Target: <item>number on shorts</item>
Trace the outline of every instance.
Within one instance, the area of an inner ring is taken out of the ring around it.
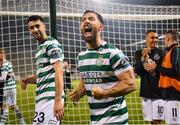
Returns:
[[[177,108],[172,108],[172,115],[173,117],[177,117]]]
[[[38,122],[36,121],[41,122],[45,121],[44,120],[44,116],[45,116],[44,112],[40,112],[38,115],[38,112],[35,112],[35,114],[33,122]],[[37,117],[37,121],[36,119]]]
[[[164,111],[164,107],[162,106],[158,106],[158,113],[161,117]]]

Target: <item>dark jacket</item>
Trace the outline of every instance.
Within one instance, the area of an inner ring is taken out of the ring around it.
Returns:
[[[173,49],[171,53],[171,60],[172,68],[165,68],[161,66],[162,65],[157,66],[157,71],[163,73],[161,74],[174,78],[176,77],[174,76],[178,77],[176,76],[180,77],[180,47],[177,47],[173,48]],[[180,92],[175,89],[175,88],[172,87],[170,88],[163,89],[163,98],[167,100],[179,100],[180,102]],[[167,51],[167,52],[171,50],[172,47],[177,46],[177,44],[174,44],[172,45],[166,49]]]
[[[2,108],[3,102],[3,91],[4,85],[4,81],[0,81],[0,108]],[[0,76],[2,76],[2,69],[1,68],[3,67],[0,67]]]
[[[154,99],[161,99],[162,97],[162,89],[158,88],[159,79],[160,75],[160,71],[159,73],[156,69],[155,74],[156,75],[153,75],[145,70],[143,66],[143,64],[141,60],[142,54],[142,50],[138,50],[137,52],[136,50],[135,57],[135,72],[139,75],[141,79],[140,86],[140,96],[142,97]],[[152,52],[148,53],[150,59],[151,59],[156,62],[157,65],[161,66],[162,61],[164,57],[164,52],[161,50],[157,48],[154,49],[150,51]]]

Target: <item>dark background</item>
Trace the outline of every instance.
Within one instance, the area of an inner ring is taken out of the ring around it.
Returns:
[[[180,1],[178,0],[103,0],[106,1],[110,1],[116,3],[130,4],[137,5],[180,5]]]

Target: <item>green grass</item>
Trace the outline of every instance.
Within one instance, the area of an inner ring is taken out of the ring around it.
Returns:
[[[79,100],[81,101],[75,103],[75,106],[67,97],[67,103],[65,107],[65,116],[63,120],[62,119],[62,124],[89,124],[89,110],[86,97],[83,98]],[[28,88],[25,90],[20,89],[20,87],[18,83],[17,86],[17,104],[21,111],[22,111],[24,118],[27,123],[27,124],[31,124],[34,115],[35,103],[34,105],[35,99],[35,85],[28,85]],[[144,120],[143,122],[141,103],[141,99],[139,96],[139,79],[137,79],[137,91],[134,92],[126,96],[127,103],[129,114],[129,124],[145,124]],[[19,124],[18,120],[16,118],[14,113],[10,110],[7,124]],[[73,81],[73,85],[75,89],[77,87],[78,81]],[[69,91],[66,92],[69,93]]]

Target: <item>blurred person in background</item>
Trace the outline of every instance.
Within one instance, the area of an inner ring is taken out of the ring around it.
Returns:
[[[180,124],[180,52],[179,39],[179,35],[178,31],[174,30],[170,30],[165,33],[164,42],[166,49],[166,54],[163,60],[162,65],[157,65],[156,61],[152,63],[155,65],[148,68],[156,67],[157,71],[161,73],[160,74],[159,87],[163,89],[163,98],[165,101],[165,122],[168,124]]]
[[[13,110],[15,112],[16,116],[19,121],[19,122],[21,125],[25,125],[26,124],[23,118],[22,114],[20,110],[16,104],[16,86],[15,77],[12,66],[11,62],[10,62],[6,59],[6,55],[5,50],[1,49],[0,50],[0,56],[1,70],[1,74],[5,79],[3,90],[3,112],[1,116],[1,124],[5,124],[5,123],[7,120],[9,112],[9,108]]]

